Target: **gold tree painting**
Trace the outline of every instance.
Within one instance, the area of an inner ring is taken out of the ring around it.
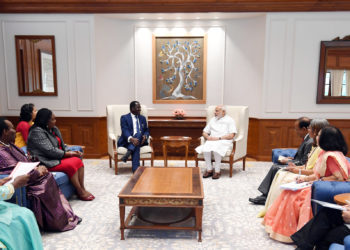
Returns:
[[[185,37],[153,37],[153,103],[206,103],[206,36],[187,36]]]

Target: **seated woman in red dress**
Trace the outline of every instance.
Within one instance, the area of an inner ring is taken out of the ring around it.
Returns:
[[[33,158],[39,161],[48,168],[49,171],[54,171],[63,172],[67,174],[76,190],[80,199],[86,201],[92,201],[95,197],[85,189],[84,182],[84,166],[81,159],[82,153],[78,151],[68,151],[67,147],[64,143],[59,129],[55,126],[56,120],[55,116],[50,109],[43,108],[39,110],[32,126],[29,132],[27,144],[28,144],[28,151]]]
[[[34,105],[35,104],[30,103],[28,104],[24,104],[21,108],[20,117],[20,121],[17,126],[16,129],[16,134],[15,145],[20,148],[26,152],[27,140],[29,132],[29,130],[36,116],[37,111]]]
[[[312,218],[311,201],[311,186],[296,191],[286,190],[283,191],[269,208],[264,218],[263,224],[270,237],[281,242],[292,243],[291,235],[301,228]],[[316,138],[318,144],[322,150],[318,157],[318,159],[314,168],[314,174],[307,176],[301,176],[296,179],[297,182],[311,182],[316,180],[335,181],[349,181],[350,168],[350,164],[345,157],[347,153],[347,146],[343,135],[339,129],[331,126],[327,126],[322,129]]]

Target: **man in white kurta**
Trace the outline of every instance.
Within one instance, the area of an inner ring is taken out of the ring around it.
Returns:
[[[232,149],[232,141],[237,131],[236,127],[235,122],[230,116],[226,115],[226,110],[224,106],[217,106],[215,109],[215,117],[212,118],[206,126],[203,131],[203,137],[205,138],[206,142],[195,149],[198,154],[203,153],[205,159],[206,165],[206,170],[202,178],[207,178],[211,176],[214,179],[218,179],[220,176],[220,167],[222,158],[224,157],[227,151]],[[211,158],[213,152],[215,163],[215,172],[213,171],[213,167],[211,163]]]

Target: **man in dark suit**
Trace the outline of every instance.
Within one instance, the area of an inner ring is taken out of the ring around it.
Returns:
[[[312,147],[313,139],[309,137],[308,132],[308,128],[310,124],[311,120],[306,117],[302,117],[295,121],[294,125],[297,135],[303,139],[302,145],[300,145],[294,158],[287,158],[280,161],[280,164],[273,164],[269,171],[261,183],[258,190],[263,194],[254,198],[249,198],[249,201],[255,204],[264,205],[270,188],[272,182],[278,170],[285,166],[290,162],[294,163],[297,167],[305,164],[308,158],[308,155]]]
[[[140,156],[140,147],[148,144],[149,130],[147,124],[146,118],[140,114],[141,110],[141,106],[139,102],[134,101],[130,103],[130,113],[122,116],[120,120],[122,133],[118,141],[118,147],[123,147],[127,148],[127,153],[122,157],[122,161],[126,162],[130,154],[132,158],[132,170],[134,173],[139,166]]]

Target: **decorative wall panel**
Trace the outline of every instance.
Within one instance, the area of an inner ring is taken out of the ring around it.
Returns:
[[[271,153],[273,148],[296,148],[301,144],[302,139],[296,135],[294,127],[295,119],[264,119],[250,118],[249,122],[248,143],[247,153],[248,157],[263,161],[271,161]],[[85,158],[99,158],[107,155],[107,140],[106,117],[57,117],[57,125],[61,131],[66,144],[85,145]],[[198,138],[202,135],[202,131],[206,124],[205,117],[190,117],[185,120],[174,120],[173,117],[149,117],[149,125],[150,133],[153,139],[153,144],[156,158],[162,159],[162,145],[160,139],[161,136],[172,135],[179,135],[192,137],[189,154],[190,158],[194,156],[194,149],[199,143]],[[344,120],[336,119],[338,120],[329,120],[330,124],[339,128],[343,133],[348,145],[350,145],[350,119]],[[178,149],[172,149],[169,153],[171,159],[182,159],[184,155],[184,149],[180,148]],[[16,125],[18,122],[18,117],[8,117]]]

